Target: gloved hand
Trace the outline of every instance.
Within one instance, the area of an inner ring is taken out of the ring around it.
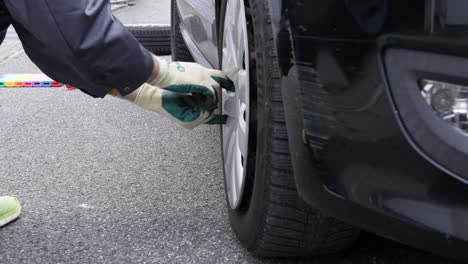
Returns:
[[[213,115],[214,111],[218,107],[219,94],[223,88],[234,92],[234,84],[220,71],[207,69],[202,66],[195,63],[167,62],[159,59],[160,72],[156,79],[149,84],[145,84],[141,87],[135,101],[136,104],[148,110],[157,112],[162,114],[181,124],[185,128],[192,129],[204,123],[221,123],[224,121],[222,117]]]
[[[230,91],[234,91],[234,86],[233,82],[229,80],[222,71],[208,69],[196,63],[178,62],[169,62],[164,60],[158,59],[160,71],[157,77],[149,84],[160,87],[164,89],[169,89],[176,92],[180,89],[185,91],[189,87],[203,87],[209,90],[212,94],[216,94],[217,90],[221,87]]]
[[[192,129],[206,122],[216,108],[216,96],[209,90],[203,87],[183,87],[174,92],[171,87],[167,90],[148,84],[145,84],[140,87],[140,91],[136,98],[135,103],[145,109],[159,113],[175,121],[188,129]]]

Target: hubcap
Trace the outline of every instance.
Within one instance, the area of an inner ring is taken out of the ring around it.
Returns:
[[[247,28],[245,10],[243,0],[229,0],[227,5],[224,29],[223,48],[223,60],[222,69],[226,74],[234,83],[236,88],[235,92],[223,91],[222,102],[223,106],[221,111],[229,117],[222,130],[223,140],[223,150],[225,177],[229,202],[232,209],[237,209],[242,199],[246,175],[248,147],[249,123],[249,60],[248,47]]]

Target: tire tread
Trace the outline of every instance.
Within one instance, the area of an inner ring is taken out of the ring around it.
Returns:
[[[263,80],[267,80],[271,90],[271,98],[265,98],[271,109],[271,150],[269,154],[271,175],[268,190],[268,199],[265,204],[263,226],[260,237],[255,245],[248,250],[259,256],[304,256],[335,252],[348,247],[357,239],[359,231],[333,218],[326,216],[319,211],[308,206],[299,197],[292,173],[292,167],[289,150],[286,122],[280,86],[281,76],[278,65],[278,59],[274,45],[271,21],[268,14],[268,5],[266,0],[250,0],[250,6],[254,15],[253,20],[255,39],[257,47],[256,56],[266,63],[257,63],[258,90],[260,94],[265,87],[261,87]]]
[[[172,61],[176,61],[195,62],[190,52],[187,47],[180,31],[180,19],[178,11],[177,6],[176,0],[171,0],[171,39]]]
[[[158,26],[160,25],[150,26],[126,25],[126,27],[138,41],[141,44],[148,50],[153,53],[159,55],[171,55],[171,40],[170,36],[171,32],[170,26]]]

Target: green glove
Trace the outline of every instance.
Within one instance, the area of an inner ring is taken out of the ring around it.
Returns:
[[[160,71],[155,80],[148,85],[143,85],[135,101],[136,104],[148,110],[158,112],[173,119],[186,128],[192,129],[201,124],[218,124],[226,121],[224,117],[213,115],[218,106],[219,97],[222,87],[230,91],[234,91],[234,84],[220,71],[208,69],[196,63],[170,62],[158,59]]]
[[[188,129],[192,129],[211,120],[213,111],[216,109],[216,98],[204,88],[192,87],[184,87],[185,91],[182,88],[175,92],[170,90],[172,88],[165,90],[158,87],[147,84],[145,84],[140,87],[140,91],[136,98],[135,103],[140,106],[148,110],[156,112],[168,117],[179,124]]]

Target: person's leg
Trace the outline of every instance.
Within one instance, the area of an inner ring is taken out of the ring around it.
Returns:
[[[21,212],[21,207],[19,202],[15,197],[9,196],[0,196],[0,227],[1,227],[9,223],[18,218]]]

